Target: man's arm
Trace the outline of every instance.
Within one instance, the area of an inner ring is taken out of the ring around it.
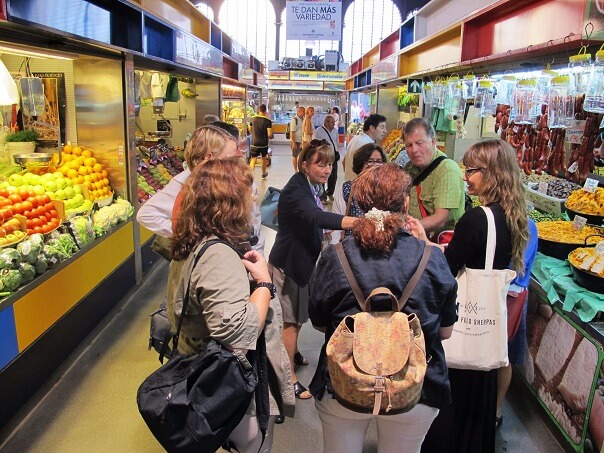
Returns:
[[[436,231],[441,231],[444,227],[449,216],[450,210],[445,208],[437,208],[433,214],[421,219],[420,218],[420,222],[428,234]]]

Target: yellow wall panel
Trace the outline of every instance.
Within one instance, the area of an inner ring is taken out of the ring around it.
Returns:
[[[13,305],[19,350],[20,353],[26,348],[99,284],[134,252],[133,235],[133,222],[129,223],[67,266],[59,272],[17,301]]]
[[[142,0],[142,6],[155,15],[169,22],[183,30],[188,32],[192,32],[190,8],[193,6],[182,0]]]
[[[459,63],[461,56],[461,38],[458,33],[452,37],[443,39],[441,42],[430,42],[428,46],[420,46],[412,49],[408,52],[404,53],[400,61],[402,67],[401,71],[402,75],[413,74],[420,72],[430,71],[442,66],[452,64]]]

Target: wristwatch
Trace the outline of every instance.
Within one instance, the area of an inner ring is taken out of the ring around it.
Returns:
[[[270,292],[271,296],[271,300],[272,299],[275,297],[276,293],[276,289],[275,285],[271,282],[260,282],[256,284],[256,288],[263,287],[268,288]]]

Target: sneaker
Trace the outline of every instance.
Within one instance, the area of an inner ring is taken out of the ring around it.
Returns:
[[[262,175],[262,179],[267,179],[268,175],[268,172],[267,172],[263,174]]]

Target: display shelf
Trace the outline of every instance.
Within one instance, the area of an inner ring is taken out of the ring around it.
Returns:
[[[175,57],[175,46],[174,42],[175,38],[173,28],[151,17],[147,14],[144,15],[144,29],[145,45],[144,54],[169,61],[173,61]]]
[[[374,47],[366,54],[362,58],[362,69],[366,70],[367,69],[376,64],[380,61],[380,46],[379,44]]]
[[[223,56],[223,61],[224,77],[229,78],[235,80],[239,80],[239,63],[232,60],[226,56]]]
[[[214,23],[212,22],[210,26],[210,44],[215,48],[219,50],[222,50],[222,32],[218,26]]]
[[[464,20],[462,43],[461,61],[468,61],[506,53],[518,49],[526,50],[529,46],[533,47],[539,44],[544,44],[551,40],[558,41],[569,35],[581,35],[584,27],[584,17],[586,4],[586,0],[504,0],[493,5]]]
[[[230,36],[223,31],[222,30],[222,35],[221,39],[222,45],[221,49],[223,53],[229,56],[231,56],[232,49],[231,48],[231,40]]]
[[[395,31],[383,40],[380,44],[380,52],[379,59],[380,61],[394,54],[399,50],[400,32],[399,30],[395,30]]]
[[[400,44],[399,42],[400,49],[404,49],[415,41],[415,17],[411,17],[402,24],[400,28]]]

